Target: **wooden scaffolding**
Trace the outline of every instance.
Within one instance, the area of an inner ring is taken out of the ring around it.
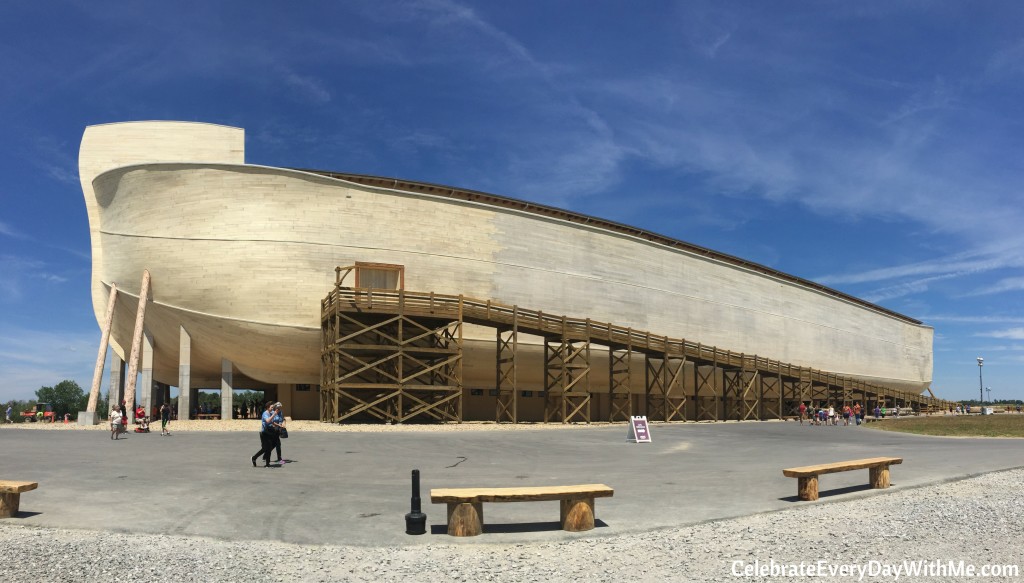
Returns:
[[[351,418],[370,418],[391,423],[401,423],[417,418],[436,421],[461,421],[463,392],[462,375],[462,321],[449,318],[409,317],[401,312],[391,316],[373,313],[346,312],[337,305],[326,305],[322,323],[322,353],[321,421],[339,422]]]
[[[458,422],[463,421],[463,324],[491,327],[496,330],[495,371],[495,421],[517,423],[520,419],[518,406],[521,333],[543,338],[544,422],[592,422],[593,418],[591,379],[593,346],[606,347],[609,361],[606,421],[624,421],[637,413],[636,397],[640,396],[651,421],[707,421],[784,419],[795,415],[800,403],[815,406],[861,404],[870,410],[877,404],[931,410],[948,407],[948,401],[822,371],[586,319],[551,314],[460,296],[401,290],[378,290],[342,286],[340,274],[333,291],[322,301],[321,420],[333,422],[362,419],[399,423],[411,421]],[[638,394],[631,370],[635,355],[644,358],[644,391]]]

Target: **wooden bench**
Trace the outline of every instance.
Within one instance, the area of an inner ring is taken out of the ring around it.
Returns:
[[[197,414],[197,418],[201,420],[204,419],[220,420],[220,414],[215,414],[199,413],[201,414]]]
[[[614,489],[602,484],[588,484],[586,485],[531,487],[503,488],[475,488],[431,489],[431,503],[447,503],[448,534],[454,536],[475,536],[481,534],[483,526],[482,502],[560,501],[560,520],[563,530],[574,532],[586,531],[594,528],[594,499],[598,497],[613,497]]]
[[[20,502],[20,494],[23,492],[33,490],[38,487],[38,483],[34,482],[14,481],[0,481],[0,518],[8,518],[18,513]]]
[[[818,476],[822,474],[834,473],[867,468],[869,472],[869,482],[871,487],[877,489],[889,488],[890,483],[889,466],[893,464],[901,464],[904,459],[893,457],[879,457],[792,468],[783,470],[784,476],[798,478],[798,497],[802,500],[818,500]]]

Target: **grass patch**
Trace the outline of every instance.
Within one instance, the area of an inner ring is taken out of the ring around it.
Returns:
[[[1012,414],[998,414],[983,416],[974,415],[968,416],[935,415],[931,416],[881,420],[867,425],[867,427],[881,430],[925,435],[969,437],[1024,437],[1024,415]]]

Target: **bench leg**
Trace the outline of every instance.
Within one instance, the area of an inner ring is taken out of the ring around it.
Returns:
[[[483,518],[482,503],[448,503],[447,507],[448,521],[448,534],[452,536],[476,536],[482,533]]]
[[[818,499],[818,476],[798,477],[798,495],[799,499],[807,501],[813,501]]]
[[[576,498],[561,499],[560,504],[560,520],[563,530],[573,532],[579,532],[593,529],[595,524],[594,513],[594,497],[580,497]]]
[[[7,493],[3,494],[0,494],[0,518],[6,518],[14,516],[18,513],[20,502],[20,493]]]
[[[890,481],[889,466],[887,465],[869,468],[869,478],[870,486],[875,489],[882,489],[890,487]]]

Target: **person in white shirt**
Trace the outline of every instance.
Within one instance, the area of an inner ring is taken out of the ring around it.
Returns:
[[[116,406],[113,406],[110,412],[111,434],[111,439],[117,440],[119,435],[122,431],[124,420],[121,414],[120,408]]]

